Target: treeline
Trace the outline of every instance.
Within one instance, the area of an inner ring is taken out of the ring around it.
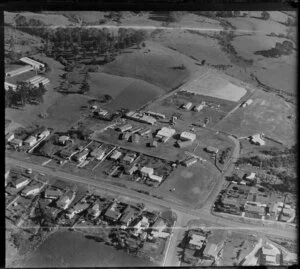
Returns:
[[[275,57],[279,57],[283,55],[288,55],[292,53],[294,48],[293,43],[290,41],[289,41],[286,40],[281,43],[280,42],[276,42],[275,47],[268,50],[265,50],[257,51],[253,54],[257,55],[261,55],[265,57],[273,58]]]
[[[5,93],[5,106],[6,108],[11,107],[22,107],[26,105],[27,104],[36,104],[43,103],[43,96],[46,91],[45,87],[41,82],[38,87],[36,87],[31,84],[27,82],[19,82],[17,83],[17,87],[14,91],[11,87]]]
[[[94,28],[71,27],[63,28],[60,27],[56,28],[52,28],[45,25],[42,21],[35,19],[31,19],[27,20],[23,15],[17,15],[15,19],[17,28],[29,34],[37,36],[45,40],[43,49],[46,54],[50,56],[70,56],[75,59],[77,55],[81,55],[85,58],[89,54],[103,54],[108,52],[113,53],[120,49],[123,49],[131,47],[135,45],[139,47],[146,37],[146,32],[142,30],[119,28],[118,32],[116,35],[106,27],[100,29]]]

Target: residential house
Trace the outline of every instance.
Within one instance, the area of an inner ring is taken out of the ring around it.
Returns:
[[[251,202],[247,201],[244,206],[244,209],[246,213],[254,213],[262,216],[265,215],[265,208],[267,208],[263,205],[259,203],[253,202]]]
[[[21,147],[23,143],[24,142],[20,139],[18,139],[14,138],[14,139],[10,141],[10,144],[14,147]]]
[[[37,138],[34,136],[29,136],[24,142],[25,145],[30,147],[34,146],[37,142]]]
[[[163,179],[163,176],[156,175],[152,174],[150,174],[149,177],[150,180],[161,183]]]
[[[260,134],[256,134],[252,136],[251,135],[249,139],[251,143],[256,144],[254,145],[264,146],[266,143],[262,138]]]
[[[45,194],[44,192],[44,197],[47,199],[59,199],[57,198],[61,197],[62,193],[62,191],[58,189],[54,190],[55,189],[46,189]]]
[[[131,166],[128,170],[125,170],[125,173],[129,175],[131,175],[138,170],[138,167],[135,165]]]
[[[148,111],[144,113],[155,118],[161,119],[165,119],[165,115],[157,112]]]
[[[212,243],[208,242],[203,252],[203,256],[206,258],[216,258],[218,248],[217,244]]]
[[[18,178],[14,183],[15,188],[18,189],[19,189],[27,185],[28,185],[31,180],[29,178],[21,177],[23,178]]]
[[[102,211],[100,207],[99,203],[96,202],[92,207],[88,209],[88,215],[91,216],[92,219],[95,219],[99,217],[102,212]]]
[[[190,110],[191,109],[193,104],[190,102],[188,102],[184,104],[183,103],[182,108],[186,110]]]
[[[99,148],[95,149],[90,153],[90,156],[95,158],[95,159],[100,161],[101,160],[105,157],[105,153],[106,153],[105,149]]]
[[[157,141],[155,140],[154,140],[148,145],[151,147],[157,147],[158,145]]]
[[[60,198],[56,203],[57,207],[62,208],[60,209],[66,210],[71,204],[75,198],[76,194],[75,192],[70,190],[71,191],[68,191],[61,197]]]
[[[131,136],[131,132],[125,131],[127,132],[123,132],[121,139],[122,137],[122,140],[128,141]]]
[[[194,141],[196,138],[196,134],[194,133],[189,132],[185,131],[180,134],[180,139],[183,141]]]
[[[110,156],[110,159],[114,160],[118,160],[122,155],[122,153],[120,151],[116,150],[114,150]]]
[[[128,153],[124,156],[123,161],[130,164],[131,163],[135,160],[136,156],[136,154],[134,153]]]
[[[199,104],[194,106],[193,110],[197,112],[201,111],[204,107],[204,105],[203,104]]]
[[[90,205],[87,203],[77,203],[75,206],[68,210],[68,214],[67,212],[66,216],[71,219],[72,218],[77,214],[81,213],[82,212],[87,209]]]
[[[140,171],[142,176],[149,176],[153,174],[154,173],[154,169],[149,167],[145,167],[145,166],[141,168]]]
[[[74,159],[78,162],[80,162],[84,161],[87,157],[89,153],[89,150],[87,149],[84,150],[74,155]]]
[[[45,130],[38,135],[39,139],[45,138],[49,136],[50,134],[50,130],[47,129]]]
[[[59,153],[60,157],[61,157],[66,160],[70,160],[72,156],[75,156],[73,155],[77,154],[78,150],[75,150],[75,151],[69,148],[70,149],[61,150]]]
[[[140,136],[136,133],[135,132],[132,136],[132,142],[136,144],[138,144],[140,141]]]
[[[155,231],[161,232],[165,229],[167,228],[166,222],[161,218],[160,218],[156,220],[152,226],[152,229],[157,230]]]
[[[165,239],[169,237],[170,234],[166,232],[155,231],[151,231],[151,235],[155,238],[161,238]]]
[[[117,204],[118,203],[114,202],[112,204],[107,210],[104,216],[105,216],[105,217],[108,221],[115,222],[119,219],[122,214],[120,212],[117,208]]]
[[[14,133],[9,133],[5,135],[5,140],[6,142],[10,142],[15,138]]]
[[[247,174],[246,173],[245,179],[250,180],[254,180],[256,175],[254,172],[252,172]]]
[[[21,194],[26,197],[29,196],[36,195],[40,192],[43,187],[43,185],[31,185],[33,186],[29,186],[24,189],[23,189]]]
[[[197,234],[193,234],[192,233],[191,238],[189,242],[189,248],[192,249],[201,249],[203,245],[203,244],[206,240],[205,236]]]
[[[63,135],[59,137],[58,142],[58,143],[62,145],[67,145],[65,144],[69,141],[70,137],[66,135]]]
[[[142,232],[150,226],[149,221],[147,217],[143,216],[142,215],[142,219],[137,223],[133,226],[134,230],[134,235],[137,236]]]
[[[120,221],[121,224],[127,227],[128,227],[131,222],[135,218],[137,211],[131,207],[129,207],[131,206],[127,207],[123,213],[123,214],[119,221]]]

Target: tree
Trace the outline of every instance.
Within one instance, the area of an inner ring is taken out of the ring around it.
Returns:
[[[27,24],[26,18],[22,15],[18,14],[17,14],[15,18],[15,22],[17,26],[26,26]]]
[[[261,14],[261,18],[264,20],[269,20],[270,19],[270,15],[267,11],[263,11]]]

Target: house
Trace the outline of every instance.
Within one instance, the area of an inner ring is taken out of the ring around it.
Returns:
[[[194,141],[196,138],[196,134],[194,133],[189,132],[185,131],[180,134],[180,139],[183,141]]]
[[[199,104],[195,106],[194,106],[193,110],[197,112],[201,111],[204,107],[204,105],[203,104]]]
[[[126,208],[122,216],[119,221],[120,221],[121,224],[126,226],[127,228],[128,226],[133,219],[135,218],[136,210],[135,210],[131,207],[127,207],[129,208]]]
[[[92,219],[95,219],[99,217],[102,212],[102,209],[101,211],[99,203],[96,202],[90,209],[89,207],[88,214],[89,215],[90,215]]]
[[[261,203],[251,202],[247,201],[244,206],[244,209],[246,213],[254,213],[258,214],[262,216],[265,215],[265,206],[260,204]]]
[[[19,59],[21,60],[20,61],[30,65],[31,66],[36,69],[44,68],[45,66],[45,65],[39,62],[27,57],[23,57]]]
[[[206,151],[209,153],[217,154],[219,150],[218,148],[210,146],[208,146],[207,148],[206,146]]]
[[[33,136],[29,136],[24,142],[25,145],[30,147],[34,146],[37,142],[37,138]]]
[[[118,160],[122,155],[122,153],[120,151],[116,150],[114,150],[110,156],[110,159],[114,160]]]
[[[60,198],[56,203],[57,207],[62,208],[60,209],[66,210],[68,208],[75,198],[76,194],[75,192],[70,190],[71,191],[68,191],[61,197]]]
[[[84,161],[87,157],[89,153],[89,150],[87,149],[84,150],[74,155],[74,159],[78,162],[80,162]]]
[[[203,235],[194,234],[193,233],[189,242],[189,247],[192,249],[201,249],[206,239]]]
[[[186,110],[190,110],[192,106],[192,103],[190,102],[188,102],[184,104],[183,103],[182,108]]]
[[[109,111],[104,110],[99,108],[99,109],[94,111],[93,113],[98,116],[103,117],[107,116],[108,112]]]
[[[33,186],[29,186],[24,189],[23,189],[21,194],[26,197],[29,196],[33,195],[37,195],[41,190],[43,186],[44,185],[31,185]]]
[[[154,231],[152,231],[151,234],[154,238],[161,238],[165,239],[169,237],[170,234],[166,232]]]
[[[131,163],[135,160],[136,156],[136,154],[132,153],[128,153],[124,156],[123,161],[126,162],[130,164]]]
[[[141,168],[140,171],[142,176],[149,176],[153,174],[154,173],[154,169],[149,167],[145,167],[145,166]]]
[[[66,150],[61,150],[59,153],[60,157],[61,157],[66,160],[70,160],[72,156],[75,156],[73,155],[77,154],[78,150],[74,151],[71,149],[64,149]]]
[[[217,244],[212,243],[208,242],[203,252],[203,256],[208,258],[212,257],[216,257],[218,248]]]
[[[252,99],[248,99],[248,100],[242,103],[241,107],[243,107],[243,108],[252,104],[253,102],[253,100]]]
[[[149,221],[147,217],[143,216],[142,215],[142,219],[137,223],[133,226],[134,230],[134,235],[137,236],[144,230],[148,228],[150,224],[149,225]]]
[[[132,125],[130,124],[126,124],[119,126],[115,129],[118,131],[122,132],[122,133],[126,131],[130,131],[128,130],[132,129]]]
[[[264,146],[266,143],[262,138],[260,134],[256,134],[252,136],[251,135],[249,139],[251,143],[256,144],[254,145]]]
[[[17,86],[17,85],[10,83],[5,81],[4,88],[5,86],[5,90],[9,90],[9,88],[12,88],[12,90],[16,90]]]
[[[157,131],[156,138],[161,139],[159,140],[165,139],[164,142],[165,142],[176,133],[176,130],[171,128],[165,127],[162,127],[158,132]]]
[[[140,141],[140,136],[138,134],[134,133],[132,136],[132,142],[136,144],[138,144]]]
[[[10,144],[14,147],[21,147],[23,143],[24,142],[20,139],[18,139],[14,138],[14,139],[10,141]]]
[[[133,120],[144,123],[148,124],[153,125],[156,123],[156,119],[151,116],[145,115],[144,113],[140,113],[132,111],[128,111],[130,112],[126,113],[126,117],[132,120]]]
[[[125,173],[131,175],[136,171],[138,170],[138,167],[135,165],[133,165],[130,169],[126,170]]]
[[[108,221],[115,222],[120,218],[121,214],[117,209],[116,206],[117,208],[117,203],[115,202],[114,201],[110,207],[109,207],[104,216],[105,216],[105,217]]]
[[[59,198],[62,194],[62,191],[58,189],[55,190],[51,189],[47,189],[44,194],[44,197],[48,199],[55,199]]]
[[[238,204],[237,205],[237,200],[233,198],[223,197],[222,198],[222,202],[225,208],[226,207],[231,207],[236,208]]]
[[[157,230],[155,231],[162,232],[166,227],[167,229],[167,226],[165,222],[162,218],[159,218],[159,220],[158,218],[152,226],[152,229]]]
[[[95,159],[100,161],[101,160],[104,158],[106,151],[104,149],[98,148],[94,150],[90,153],[90,156],[95,158]]]
[[[244,179],[250,180],[254,180],[256,175],[254,172],[250,172],[252,173],[249,173],[244,176],[246,178]]]
[[[42,139],[40,138],[45,138],[49,136],[50,135],[50,131],[47,129],[45,130],[38,135],[39,138]]]
[[[151,174],[149,175],[149,179],[153,181],[161,183],[160,182],[164,179],[162,178],[164,177],[160,176],[157,175]]]
[[[68,210],[69,211],[67,215],[69,218],[73,218],[75,215],[80,213],[87,209],[90,205],[87,203],[77,203],[74,207]]]
[[[155,118],[161,119],[165,119],[165,115],[157,112],[148,111],[146,112],[145,113],[145,114],[151,116]]]
[[[179,148],[183,148],[191,146],[193,143],[193,141],[192,140],[184,141],[178,140],[176,143]]]
[[[187,167],[188,167],[196,163],[197,163],[198,160],[194,157],[188,159],[184,161],[183,160],[183,165]]]
[[[131,136],[131,132],[127,132],[127,131],[123,133],[122,136],[122,140],[128,141]]]
[[[143,240],[146,240],[147,236],[147,232],[143,232],[140,237],[142,241]]]
[[[68,140],[69,142],[70,137],[66,135],[63,135],[59,137],[58,142],[59,144],[64,145],[65,145]]]
[[[14,133],[9,133],[5,135],[5,140],[6,142],[10,142],[11,141],[15,138]]]
[[[154,140],[148,145],[151,147],[157,147],[158,145],[157,141],[155,140]]]
[[[31,180],[29,178],[21,177],[23,178],[18,178],[14,183],[15,188],[18,189],[19,189],[27,185],[28,185]]]

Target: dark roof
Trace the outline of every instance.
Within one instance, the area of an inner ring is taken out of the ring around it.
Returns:
[[[117,220],[119,218],[120,214],[120,212],[110,209],[105,213],[105,216],[113,220]]]

